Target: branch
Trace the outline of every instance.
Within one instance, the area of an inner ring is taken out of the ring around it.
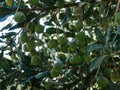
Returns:
[[[35,11],[33,10],[44,11],[55,10],[56,9],[65,8],[77,6],[80,4],[78,3],[73,3],[69,4],[66,4],[62,7],[58,7],[54,6],[42,8],[34,8],[28,10]]]
[[[77,6],[80,4],[78,3],[69,3],[71,4],[66,4],[62,7],[53,6],[47,7],[31,8],[32,9],[28,8],[19,8],[20,11],[42,11],[40,12],[46,11],[55,10],[56,9],[65,8]],[[2,6],[0,6],[0,9],[6,9],[14,11],[16,11],[17,8],[6,8]]]

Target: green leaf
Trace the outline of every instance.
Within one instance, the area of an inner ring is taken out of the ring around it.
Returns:
[[[44,72],[39,73],[33,77],[37,78],[35,79],[42,79],[47,76],[50,72],[46,71]]]
[[[4,70],[4,71],[8,73],[9,72],[11,71],[11,66],[10,68],[8,61],[7,63],[7,59],[3,58],[1,58],[0,61],[0,68]]]
[[[65,32],[65,36],[68,37],[75,37],[75,33],[73,32]]]
[[[6,33],[5,35],[0,36],[0,38],[5,39],[3,38],[8,38],[12,36],[16,35],[16,32],[8,32],[10,33]]]
[[[25,84],[29,82],[34,79],[36,80],[40,80],[46,77],[50,72],[49,71],[45,71],[43,72],[36,74],[38,75],[31,76],[26,78],[23,82]]]
[[[43,12],[39,14],[35,14],[37,15],[33,14],[35,15],[33,18],[31,17],[32,18],[34,23],[37,24],[39,24],[39,21],[40,19],[48,14],[48,11],[44,12]],[[32,14],[31,16],[33,16]],[[27,21],[28,23],[28,20]]]
[[[39,0],[28,0],[28,2],[31,4],[29,5],[38,6],[40,5]]]
[[[64,31],[60,29],[51,27],[46,29],[46,33],[51,35],[52,34],[56,34],[58,30],[58,33],[63,33]]]
[[[106,41],[107,43],[110,39],[111,31],[112,31],[111,27],[109,27],[106,32]]]
[[[25,84],[31,81],[34,77],[32,76],[28,77],[21,83]]]
[[[88,9],[83,16],[83,20],[88,19],[86,18],[90,17],[91,14],[93,10],[93,8],[95,4],[93,3],[92,2]]]
[[[12,36],[16,35],[16,32],[10,32],[6,34],[7,38]]]
[[[0,42],[4,42],[1,40],[0,38]]]
[[[37,17],[37,14],[33,12],[29,13],[26,17],[27,17],[26,23],[31,21],[33,18]]]
[[[52,23],[53,21],[56,25],[60,26],[60,24],[57,18],[56,14],[53,14],[50,19],[50,20],[48,21]]]
[[[0,18],[0,22],[2,22],[6,20],[10,15],[11,17],[11,14],[7,14],[9,15],[1,16]]]
[[[17,29],[23,27],[24,23],[18,23],[13,26],[9,28],[9,31]]]
[[[47,34],[55,34],[56,32],[56,28],[47,28],[46,31]]]
[[[5,20],[11,15],[13,11],[11,9],[5,8],[0,8],[0,22],[4,21]]]
[[[114,37],[113,38],[112,44],[113,46],[115,42],[116,43],[117,36],[119,35],[120,31],[120,27],[118,27]]]
[[[103,44],[99,43],[93,43],[89,44],[86,48],[86,51],[88,52],[95,51],[93,50],[97,51],[105,49],[105,46]]]
[[[66,11],[66,13],[64,17],[61,22],[62,26],[63,25],[67,24],[70,19],[70,18],[72,15],[71,14],[72,12],[70,8],[69,7]]]
[[[46,6],[54,6],[54,5],[56,1],[57,0],[42,0],[42,1],[45,5]]]
[[[91,72],[96,69],[101,65],[103,60],[104,60],[107,55],[102,55],[100,56],[95,58],[91,63],[90,68],[90,72]]]
[[[100,29],[96,28],[95,30],[95,34],[98,41],[105,42],[105,39]]]
[[[5,25],[0,31],[2,31],[10,28],[12,25],[10,22],[9,24]]]
[[[1,59],[3,57],[4,51],[5,50],[1,50],[0,57]]]
[[[110,83],[107,89],[108,90],[119,90],[120,89],[120,85],[116,83]]]

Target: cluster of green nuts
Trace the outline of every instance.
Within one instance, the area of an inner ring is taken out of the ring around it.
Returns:
[[[40,59],[38,52],[36,51],[36,47],[37,47],[39,43],[40,46],[40,43],[43,43],[39,41],[41,40],[34,38],[36,37],[32,36],[32,33],[36,33],[39,34],[43,32],[44,31],[44,27],[41,25],[35,24],[32,22],[30,22],[27,27],[27,30],[22,32],[20,35],[19,41],[20,39],[20,41],[23,45],[23,49],[25,52],[29,52],[29,54],[31,57],[31,65],[40,65],[41,61],[41,57]]]
[[[30,37],[26,35],[28,34],[26,33],[22,33],[20,37],[20,42],[24,44],[23,46],[23,50],[26,52],[30,52],[31,58],[31,65],[40,65],[40,61],[41,59],[36,53],[35,48],[36,46],[34,38],[33,40],[30,40]]]

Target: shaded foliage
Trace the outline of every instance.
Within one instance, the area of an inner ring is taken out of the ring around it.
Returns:
[[[20,11],[25,14],[26,18],[22,23],[14,22],[14,17],[12,21],[11,21],[0,30],[0,45],[1,43],[0,50],[0,90],[6,89],[10,88],[10,90],[18,89],[19,90],[25,89],[30,90],[35,90],[39,89],[46,90],[86,90],[92,88],[92,90],[119,90],[120,88],[120,30],[119,23],[115,19],[117,13],[119,13],[118,2],[117,0],[80,0],[82,1],[76,0],[29,0],[26,2],[23,0],[13,0],[14,2],[12,6],[7,5],[6,1],[0,0],[0,22],[5,21],[9,17]],[[104,77],[110,82],[106,87],[102,87],[98,85],[97,79],[100,75]],[[108,67],[112,72],[109,76],[104,71]],[[38,57],[34,62],[33,56],[36,55]],[[41,32],[40,33],[36,32],[36,29]],[[7,34],[3,32],[7,30]],[[63,36],[63,39],[58,39]],[[25,33],[24,37],[21,36]],[[39,28],[35,27],[39,26]]]

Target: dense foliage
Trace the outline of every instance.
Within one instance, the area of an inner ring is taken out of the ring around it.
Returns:
[[[8,89],[13,90],[66,90],[113,90],[120,90],[120,26],[119,28],[120,23],[119,0],[80,0],[82,1],[76,0],[17,0],[0,0],[0,23],[6,21],[8,17],[14,18],[10,22],[0,29],[0,81],[0,90]]]

